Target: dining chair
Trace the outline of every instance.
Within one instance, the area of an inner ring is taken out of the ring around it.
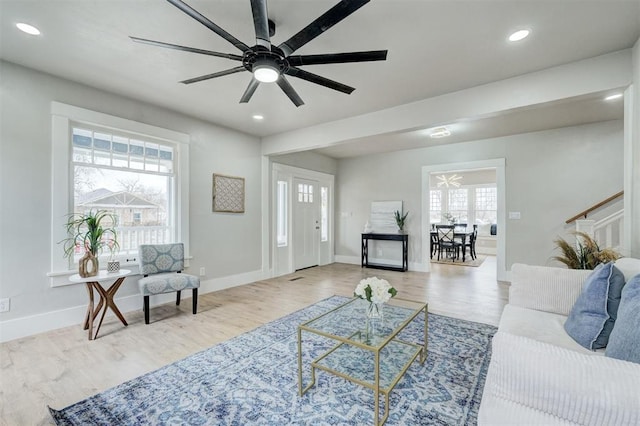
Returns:
[[[477,234],[478,230],[477,229],[477,225],[473,225],[473,231],[469,234],[467,243],[466,241],[465,244],[465,248],[468,247],[469,249],[469,254],[474,261],[477,257],[475,247],[476,246]]]
[[[140,274],[144,276],[138,282],[140,292],[144,297],[143,305],[145,324],[149,324],[149,297],[153,295],[176,292],[176,305],[180,304],[182,290],[192,289],[192,311],[195,316],[197,309],[197,299],[200,280],[197,276],[181,273],[184,268],[184,247],[182,243],[174,243],[170,244],[139,245],[139,259]]]
[[[460,249],[462,246],[461,242],[455,241],[454,234],[454,226],[453,225],[449,226],[443,226],[437,227],[438,237],[438,260],[439,262],[443,251],[445,252],[445,256],[451,255],[453,261],[458,258]]]
[[[439,249],[439,245],[438,236],[437,232],[431,231],[430,234],[430,257],[432,260],[434,255]]]

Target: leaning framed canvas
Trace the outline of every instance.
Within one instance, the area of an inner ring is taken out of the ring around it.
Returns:
[[[245,178],[229,176],[213,173],[213,192],[212,196],[213,212],[244,213],[245,209],[244,203],[245,193]]]

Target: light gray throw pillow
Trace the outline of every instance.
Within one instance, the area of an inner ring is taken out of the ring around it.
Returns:
[[[605,356],[624,360],[640,364],[640,273],[629,280],[624,287],[618,312],[618,316],[610,337],[605,353]]]

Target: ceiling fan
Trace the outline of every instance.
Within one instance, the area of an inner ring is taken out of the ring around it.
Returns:
[[[371,0],[342,0],[337,4],[286,41],[276,46],[271,44],[271,38],[275,33],[275,25],[268,17],[266,0],[250,0],[256,36],[256,45],[251,47],[237,39],[181,0],[166,0],[170,3],[226,40],[243,53],[241,55],[223,53],[135,37],[129,37],[135,42],[228,59],[241,62],[241,65],[225,70],[185,80],[181,83],[190,84],[239,72],[248,71],[252,73],[253,77],[241,98],[239,103],[248,103],[260,83],[276,82],[297,108],[304,103],[285,76],[296,77],[349,95],[355,88],[303,70],[299,66],[322,64],[375,61],[386,60],[387,50],[307,55],[291,55],[297,50],[369,2]]]

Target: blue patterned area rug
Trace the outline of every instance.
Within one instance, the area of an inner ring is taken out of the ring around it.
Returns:
[[[297,325],[349,300],[345,297],[333,296],[254,330],[132,380],[60,410],[49,409],[57,425],[338,425],[357,425],[373,423],[374,396],[371,390],[320,370],[316,370],[316,384],[302,397],[298,396],[297,371]],[[475,425],[491,352],[491,339],[497,329],[492,326],[429,314],[428,357],[423,365],[416,360],[391,393],[388,425]],[[304,332],[304,364],[308,381],[311,360],[331,345],[326,339]],[[422,343],[424,318],[421,314],[403,332],[402,339]]]

